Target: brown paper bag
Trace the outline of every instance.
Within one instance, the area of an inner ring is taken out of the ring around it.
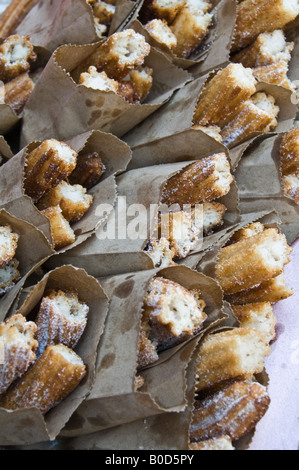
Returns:
[[[141,168],[127,172],[117,178],[117,186],[118,198],[114,210],[110,213],[106,224],[102,225],[86,242],[58,256],[51,257],[48,265],[52,267],[64,264],[72,264],[87,270],[91,274],[98,277],[149,269],[154,268],[153,262],[149,255],[143,251],[155,230],[157,225],[158,211],[163,186],[170,177],[192,162],[180,162],[176,163]],[[195,251],[201,251],[206,249],[222,236],[222,231],[233,225],[239,220],[238,197],[236,186],[233,182],[229,193],[218,201],[226,205],[227,209],[224,219],[224,225],[210,235],[203,238],[203,242]],[[133,218],[142,208],[141,219]]]
[[[191,128],[193,124],[193,117],[199,95],[209,75],[205,75],[187,84],[183,87],[160,109],[152,116],[150,116],[136,128],[126,134],[123,138],[132,148],[184,131]],[[283,132],[288,130],[292,127],[297,111],[297,107],[294,103],[292,91],[282,87],[259,82],[256,87],[257,91],[264,91],[274,96],[277,104],[280,108],[280,112],[277,119],[278,124],[274,131],[277,132]],[[251,136],[253,139],[256,135]]]
[[[22,146],[34,140],[43,140],[48,137],[54,137],[58,139],[66,139],[87,131],[95,129],[110,132],[119,137],[126,133],[169,100],[175,90],[183,86],[191,77],[188,73],[171,64],[164,55],[152,48],[150,54],[145,60],[145,65],[153,69],[153,85],[149,94],[144,103],[130,104],[122,97],[111,91],[107,92],[90,89],[76,83],[71,76],[72,72],[91,54],[95,51],[101,42],[83,46],[66,45],[59,47],[52,56],[44,70],[24,110],[22,134]],[[37,111],[39,116],[37,121],[36,117]]]
[[[45,236],[36,228],[32,225],[24,221],[13,216],[1,208],[0,213],[0,226],[9,225],[12,229],[12,231],[18,234],[19,238],[15,258],[19,261],[19,265],[18,269],[20,273],[20,279],[5,295],[0,298],[0,321],[2,321],[8,313],[27,279],[31,274],[53,254],[53,251]]]
[[[0,166],[2,165],[13,156],[13,153],[9,145],[3,136],[0,136]]]
[[[292,244],[299,235],[299,205],[295,203],[292,199],[285,196],[283,191],[281,182],[280,159],[280,147],[283,134],[279,134],[281,135],[257,139],[246,151],[243,155],[235,171],[235,175],[239,189],[240,199],[240,209],[243,214],[255,211],[269,210],[275,210],[281,219],[281,231],[285,234],[289,244]],[[265,184],[265,182],[271,182],[271,184]]]
[[[87,367],[87,374],[79,386],[63,401],[44,415],[34,408],[11,411],[0,409],[0,444],[5,446],[12,445],[26,445],[54,439],[79,405],[85,399],[91,388],[94,379],[96,354],[99,342],[104,329],[104,324],[108,309],[108,300],[100,283],[85,272],[70,266],[65,266],[47,274],[34,288],[29,296],[19,310],[24,316],[28,316],[38,304],[48,289],[56,289],[67,290],[75,288],[80,299],[88,304],[90,309],[88,315],[87,325],[83,334],[75,349],[76,353],[80,356]]]
[[[75,137],[66,142],[79,153],[91,152],[99,152],[106,169],[100,182],[88,192],[93,195],[93,202],[89,210],[81,220],[71,225],[76,235],[76,241],[71,245],[58,251],[61,252],[78,245],[88,238],[105,219],[105,216],[99,217],[98,210],[98,206],[105,204],[112,208],[115,202],[116,194],[115,175],[125,170],[131,158],[131,151],[127,145],[114,136],[97,131],[91,131]],[[40,229],[51,242],[52,240],[51,231],[49,221],[37,208],[33,203],[30,197],[24,194],[23,184],[24,174],[24,165],[27,154],[38,146],[41,142],[32,142],[6,163],[2,168],[0,172],[0,205],[14,215],[28,221]]]
[[[186,384],[185,371],[193,351],[199,339],[204,332],[218,324],[224,317],[222,310],[222,292],[216,282],[187,268],[175,266],[161,270],[153,270],[121,275],[100,280],[110,300],[109,312],[107,317],[105,329],[98,352],[95,380],[91,391],[87,399],[76,411],[61,433],[62,437],[78,436],[103,429],[107,429],[117,425],[164,412],[181,411],[186,407]],[[205,309],[208,317],[201,332],[194,338],[159,354],[159,361],[148,368],[136,372],[137,366],[137,354],[142,307],[147,285],[156,274],[176,282],[188,289],[199,288],[202,296],[207,305]],[[136,390],[135,383],[136,374],[144,377],[144,385],[140,390]]]

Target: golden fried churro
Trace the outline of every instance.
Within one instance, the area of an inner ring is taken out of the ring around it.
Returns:
[[[292,91],[296,90],[294,84],[289,80],[288,75],[288,69],[289,71],[288,63],[284,61],[280,61],[271,65],[257,67],[253,69],[253,73],[256,79],[263,82],[281,86]]]
[[[150,326],[150,331],[149,338],[158,344],[158,349],[166,349],[173,340],[183,335],[191,336],[201,329],[206,317],[204,310],[205,306],[205,302],[195,298],[193,294],[178,283],[159,277],[155,277],[150,283],[144,300],[143,313],[143,322],[147,322]]]
[[[91,65],[95,66],[97,70],[106,72],[108,77],[117,81],[125,78],[129,72],[137,68],[144,63],[144,60],[150,52],[150,45],[145,40],[143,36],[131,29],[127,29],[127,30],[112,34],[105,42],[101,44],[98,48],[87,60],[88,64],[81,64],[80,68],[84,66],[86,70]]]
[[[209,28],[212,22],[213,16],[212,14],[207,12],[210,6],[208,2],[203,1],[198,2],[187,1],[176,17],[171,25],[171,29],[177,40],[177,44],[173,51],[178,57],[187,58],[197,49],[198,49],[202,41],[208,33]],[[200,3],[201,7],[196,5],[196,3]]]
[[[35,86],[33,80],[29,77],[28,72],[20,75],[12,80],[6,83],[3,87],[3,93],[4,99],[6,104],[10,105],[17,115],[21,113]]]
[[[232,50],[237,50],[249,44],[261,33],[274,31],[274,30],[283,28],[286,24],[294,20],[299,13],[299,6],[297,0],[245,0],[238,3],[237,8],[237,13],[236,24],[232,47]]]
[[[277,276],[282,273],[285,265],[290,262],[289,256],[292,250],[287,243],[285,236],[279,233],[278,230],[270,228],[256,235],[225,247],[221,249],[217,262],[216,269],[216,277],[226,295],[235,293],[249,289],[258,285],[262,282],[267,281]]]
[[[175,35],[170,28],[165,20],[157,19],[153,19],[144,26],[147,31],[151,37],[157,41],[161,47],[167,51],[172,50],[176,47],[177,43],[177,39]]]
[[[137,100],[142,101],[146,98],[150,91],[153,83],[153,70],[148,67],[139,67],[138,69],[131,71],[129,77],[132,84],[133,84]]]
[[[204,235],[207,235],[214,231],[215,229],[223,224],[223,218],[227,209],[225,205],[214,201],[212,202],[208,202],[203,204],[203,231]]]
[[[32,44],[31,44],[29,36],[23,37],[16,35],[12,35],[5,39],[3,43],[0,46],[0,80],[5,83],[15,78],[21,74],[29,71],[31,63],[36,60],[36,54],[34,53]]]
[[[219,436],[221,437],[217,437],[205,440],[198,442],[193,442],[189,444],[189,450],[198,450],[205,451],[218,450],[222,451],[231,450],[235,450],[235,448],[233,447],[231,438],[228,436]]]
[[[93,198],[90,194],[86,194],[87,190],[80,185],[71,185],[65,181],[62,181],[61,183],[47,193],[38,203],[39,210],[43,210],[54,206],[59,205],[62,211],[62,214],[68,222],[75,222],[80,220],[88,210],[92,204]]]
[[[191,427],[190,438],[191,441],[200,441],[208,439],[212,439],[223,435],[227,435],[234,441],[249,433],[263,417],[268,409],[270,402],[269,396],[265,387],[256,382],[249,382],[237,381],[215,393],[202,400],[196,400]]]
[[[0,395],[4,393],[14,381],[23,375],[31,364],[35,361],[36,357],[35,352],[38,344],[34,337],[36,326],[34,322],[27,322],[25,317],[19,314],[15,314],[5,322],[0,323],[0,338],[1,342],[4,346],[4,361],[0,363]]]
[[[49,219],[51,227],[51,231],[54,245],[55,249],[59,249],[71,244],[75,242],[76,237],[74,232],[71,227],[68,221],[63,217],[61,208],[57,205],[58,206],[50,207],[40,212]]]
[[[253,44],[244,49],[243,49],[232,57],[233,62],[242,63],[244,67],[254,68],[262,66],[267,66],[282,62],[288,63],[291,59],[291,54],[294,48],[294,42],[287,42],[283,30],[276,30],[272,32],[267,32],[260,34]]]
[[[12,260],[15,255],[19,239],[19,235],[17,233],[13,232],[11,226],[7,225],[0,227],[0,268],[1,268],[8,264]]]
[[[108,91],[112,91],[117,93],[118,89],[118,82],[114,80],[109,78],[105,72],[98,72],[95,66],[90,66],[87,72],[81,73],[78,84],[95,90]]]
[[[233,147],[248,140],[251,137],[257,135],[257,133],[268,132],[277,126],[277,118],[279,111],[279,107],[275,105],[275,98],[263,92],[255,94],[253,97],[243,103],[240,107],[237,113],[221,131],[222,140],[223,144],[229,147]]]
[[[151,258],[155,267],[159,267],[162,268],[177,264],[173,260],[175,256],[175,252],[174,248],[170,246],[170,242],[168,238],[162,237],[160,239],[152,238],[149,242],[144,250]]]
[[[55,345],[53,346],[48,346],[42,355],[21,379],[16,382],[0,399],[0,407],[10,410],[13,410],[33,407],[38,409],[44,414],[64,399],[80,384],[86,373],[86,368],[80,357],[72,350],[63,345]]]
[[[76,167],[73,171],[68,178],[69,182],[73,185],[78,184],[86,188],[87,190],[90,189],[99,183],[106,169],[99,154],[96,152],[92,152],[94,153],[79,154]]]
[[[216,140],[217,141],[221,143],[222,143],[221,128],[218,126],[203,126],[199,124],[194,124],[192,127],[193,129],[200,130]]]
[[[227,121],[236,111],[243,102],[251,97],[256,92],[256,82],[251,69],[243,67],[243,64],[231,64],[218,72],[215,76],[206,83],[199,97],[193,118],[193,123],[205,126],[216,125],[223,126]]]
[[[150,3],[149,8],[155,18],[164,19],[169,24],[171,24],[177,15],[181,10],[185,4],[185,0],[154,0]]]
[[[264,225],[259,222],[254,222],[239,230],[233,234],[229,241],[229,244],[235,243],[242,240],[246,239],[258,234],[259,233],[263,232],[265,229]]]
[[[230,169],[230,165],[225,153],[220,153],[202,159],[197,162],[191,164],[180,172],[169,179],[164,186],[161,202],[170,206],[173,204],[179,204],[181,208],[185,204],[195,205],[204,202],[210,202],[228,193],[233,179]]]
[[[269,343],[274,339],[276,335],[275,331],[276,319],[270,302],[264,302],[260,303],[255,303],[251,304],[239,305],[232,306],[233,313],[240,323],[241,327],[248,328],[254,328],[265,336],[267,343]]]
[[[263,282],[259,285],[250,289],[230,295],[225,296],[226,300],[233,305],[242,305],[257,302],[267,302],[274,303],[288,298],[294,294],[293,290],[288,287],[287,288],[285,274],[284,272],[276,277],[267,281]]]
[[[231,330],[227,330],[216,334],[209,334],[203,341],[199,349],[197,362],[196,381],[196,388],[197,392],[213,387],[230,380],[238,378],[247,379],[253,375],[262,372],[264,365],[264,358],[270,354],[270,348],[263,334],[259,333],[255,328],[243,328],[239,327]]]
[[[280,164],[283,190],[286,196],[292,198],[298,205],[299,201],[299,127],[298,127],[288,132],[284,135],[281,143],[280,152]]]
[[[4,12],[0,16],[0,37],[4,38],[7,37],[13,33],[17,27],[29,12],[39,0],[12,0],[6,8]]]
[[[24,185],[25,193],[32,198],[35,203],[49,191],[69,176],[76,167],[78,153],[65,143],[54,139],[46,140],[28,155],[26,159]]]
[[[138,357],[138,367],[141,368],[145,367],[157,361],[159,358],[157,351],[157,344],[152,341],[148,338],[148,331],[146,331],[147,325],[142,323],[139,336]]]
[[[8,263],[4,266],[5,267],[0,268],[0,297],[7,293],[8,290],[16,284],[16,282],[21,278],[20,273],[18,269],[19,265],[19,262],[15,259],[11,259],[13,260]]]
[[[93,12],[95,16],[99,21],[99,23],[105,25],[109,26],[111,23],[116,9],[115,5],[102,1],[97,1],[92,3]]]
[[[51,344],[63,344],[72,349],[76,346],[84,331],[87,323],[87,316],[90,309],[86,303],[80,301],[77,294],[72,292],[64,292],[60,290],[58,291],[53,291],[46,296],[42,298],[40,308],[35,321],[37,328],[36,337],[38,341],[38,356],[43,352],[46,347]]]

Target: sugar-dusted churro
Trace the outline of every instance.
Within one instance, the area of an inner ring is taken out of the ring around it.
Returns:
[[[238,378],[247,379],[253,375],[262,371],[264,367],[264,360],[270,353],[270,348],[263,334],[259,333],[255,328],[243,328],[240,327],[214,334],[210,334],[204,338],[198,352],[197,360],[196,381],[196,388],[197,392],[217,386],[230,380]]]
[[[37,408],[41,413],[45,414],[69,395],[80,383],[86,374],[86,368],[81,358],[71,349],[63,345],[49,345],[40,357],[22,378],[16,382],[0,399],[0,407],[10,410],[29,408]]]
[[[193,118],[193,123],[205,126],[216,125],[223,126],[236,111],[242,103],[251,97],[256,92],[256,81],[250,68],[246,68],[241,64],[236,64],[232,63],[216,73],[217,74],[205,84],[199,97]]]
[[[24,185],[25,193],[32,198],[35,203],[49,191],[69,176],[76,167],[78,153],[65,143],[52,139],[43,141],[34,151],[30,152],[26,159],[25,170]]]
[[[233,62],[237,62],[242,63],[244,67],[256,68],[256,67],[272,65],[276,63],[284,62],[288,63],[291,59],[291,54],[294,48],[294,42],[287,42],[283,30],[276,30],[271,32],[266,32],[259,35],[253,44],[243,49],[232,57]]]
[[[241,229],[237,230],[229,240],[229,244],[235,243],[242,240],[249,238],[262,232],[265,230],[265,226],[262,223],[258,222],[254,222]]]
[[[149,357],[153,357],[153,350],[145,341],[144,333],[149,341],[150,340],[157,352],[170,348],[184,341],[195,334],[201,329],[206,318],[204,310],[206,305],[199,292],[195,290],[189,291],[181,285],[173,281],[159,277],[155,277],[150,281],[144,301],[141,327],[141,336],[140,345],[146,345]]]
[[[75,222],[81,219],[91,206],[93,199],[92,195],[87,194],[87,190],[82,186],[77,184],[75,185],[71,185],[65,181],[63,181],[58,185],[49,191],[38,203],[38,207],[41,211],[51,207],[59,205],[62,211],[62,214],[68,222]]]
[[[284,272],[278,276],[273,278],[268,281],[263,282],[257,286],[250,289],[233,294],[225,297],[232,305],[241,305],[248,304],[256,302],[268,302],[272,303],[272,304],[290,297],[294,294],[293,290],[286,285],[285,273]]]
[[[171,25],[171,29],[177,40],[177,44],[174,49],[174,52],[178,57],[187,58],[199,47],[202,41],[207,35],[213,19],[213,14],[208,12],[210,5],[209,3],[204,1],[198,2],[187,1],[176,17]],[[195,3],[201,4],[199,6]]]
[[[235,448],[233,447],[231,438],[228,436],[218,436],[220,437],[216,437],[209,439],[197,442],[193,442],[189,444],[189,450],[209,451],[213,450],[224,451],[231,450],[235,450]]]
[[[233,180],[228,159],[224,153],[220,153],[202,159],[189,165],[180,172],[169,179],[164,186],[161,202],[170,206],[173,204],[178,204],[182,207],[185,204],[195,205],[204,202],[210,202],[228,193]]]
[[[263,92],[259,92],[254,95],[248,100],[245,101],[240,107],[237,112],[228,123],[222,128],[221,133],[223,144],[229,147],[233,147],[260,133],[264,133],[274,129],[277,125],[277,118],[280,109],[275,103],[275,98]]]
[[[0,323],[0,339],[3,346],[3,361],[0,362],[0,395],[4,393],[14,381],[23,375],[36,358],[36,354],[35,354],[38,344],[34,337],[36,331],[36,327],[35,323],[26,321],[26,318],[20,314],[16,314],[4,322]]]
[[[217,141],[221,143],[222,143],[221,128],[218,126],[203,126],[199,124],[194,124],[192,127],[193,129],[200,130],[216,140]]]
[[[264,416],[269,407],[270,399],[266,387],[256,382],[251,382],[237,381],[201,400],[196,400],[190,432],[190,441],[202,441],[208,439],[214,439],[220,436],[227,435],[234,441],[249,433]]]
[[[236,24],[232,46],[232,50],[238,50],[254,41],[259,34],[266,32],[271,32],[282,28],[287,24],[295,19],[299,13],[299,6],[297,0],[245,0],[238,3],[237,8],[237,13]]]
[[[87,323],[87,316],[90,309],[86,303],[80,301],[77,294],[73,292],[66,292],[59,290],[57,291],[52,291],[42,298],[39,310],[35,322],[37,326],[36,337],[38,341],[38,356],[43,352],[46,347],[51,344],[63,344],[73,349],[76,346],[84,331]]]
[[[158,42],[160,46],[167,51],[172,50],[177,46],[177,39],[175,35],[170,28],[165,20],[158,19],[154,19],[145,24],[145,28],[149,34],[154,40]]]
[[[284,235],[279,233],[277,229],[270,228],[258,234],[249,238],[227,246],[221,249],[217,260],[216,269],[216,277],[226,295],[237,293],[254,287],[277,276],[282,273],[286,264],[290,262],[289,256],[292,251],[288,244]]]
[[[81,73],[78,84],[95,90],[106,91],[111,91],[117,94],[118,88],[118,82],[108,77],[104,71],[98,72],[95,66],[90,66],[87,72]]]
[[[142,101],[146,98],[150,91],[153,83],[153,69],[146,67],[139,67],[138,69],[131,71],[129,75],[129,79],[133,86],[137,100]]]
[[[295,86],[288,77],[288,73],[289,69],[288,62],[282,61],[270,65],[257,67],[253,69],[253,73],[256,79],[259,81],[272,84],[286,88],[292,91],[295,91]]]
[[[34,83],[28,73],[24,73],[6,83],[3,87],[3,93],[4,99],[6,104],[10,105],[16,114],[20,114],[34,89]],[[2,92],[1,87],[0,92]]]
[[[148,243],[144,250],[151,258],[155,267],[159,267],[162,268],[177,264],[173,260],[175,256],[175,252],[174,248],[170,246],[170,242],[168,238],[162,237],[158,239],[153,237]]]
[[[91,189],[91,188],[99,183],[106,169],[99,154],[96,152],[91,153],[79,154],[76,167],[73,172],[69,175],[68,179],[70,184],[74,185],[79,184],[87,189]]]
[[[39,0],[12,0],[6,8],[4,12],[0,16],[0,37],[4,38],[7,37],[13,33],[17,27],[29,12]]]
[[[59,205],[55,205],[57,206],[47,208],[47,209],[41,211],[41,213],[49,219],[50,223],[53,242],[55,249],[59,249],[71,244],[75,242],[76,237],[74,232],[71,227],[69,223],[64,217],[61,209]]]
[[[149,8],[152,12],[153,16],[160,19],[165,19],[168,24],[172,23],[177,15],[181,10],[185,4],[185,0],[154,0],[150,3]]]
[[[283,136],[280,149],[280,163],[282,182],[283,191],[286,196],[292,199],[298,204],[299,202],[299,127],[297,127],[288,132]]]
[[[12,260],[15,255],[19,239],[19,235],[13,231],[10,225],[0,226],[0,268],[1,268],[8,264]]]
[[[33,50],[33,45],[31,44],[29,36],[23,37],[16,35],[12,35],[5,39],[4,41],[0,46],[0,80],[5,83],[24,73],[29,71],[32,62],[36,61],[36,55]]]
[[[19,270],[18,271],[19,264],[18,260],[14,259],[11,260],[11,261],[7,263],[4,267],[0,268],[0,297],[7,293],[16,283],[20,278],[21,276]]]
[[[259,303],[255,303],[251,304],[239,305],[232,306],[232,308],[234,315],[240,323],[240,326],[246,328],[254,328],[265,336],[267,342],[269,343],[275,338],[276,334],[275,332],[276,320],[271,303],[269,302],[263,302]]]

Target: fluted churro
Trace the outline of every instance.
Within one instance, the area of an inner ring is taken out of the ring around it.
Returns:
[[[71,244],[75,242],[76,237],[74,232],[71,227],[69,223],[64,217],[61,209],[59,205],[55,205],[57,206],[47,208],[47,209],[41,211],[41,213],[49,219],[50,223],[53,242],[55,249],[59,249]]]
[[[62,214],[68,222],[75,222],[81,219],[91,206],[93,199],[92,195],[86,194],[87,190],[80,185],[71,185],[65,181],[63,181],[58,185],[49,191],[38,203],[38,207],[41,211],[51,207],[59,205],[62,211]]]
[[[142,335],[146,334],[146,336],[152,343],[158,352],[171,347],[185,340],[196,333],[201,329],[206,318],[204,310],[206,304],[202,299],[198,291],[189,291],[179,284],[164,278],[156,277],[150,283],[144,300],[142,320]],[[144,338],[141,337],[140,343],[144,345]]]
[[[24,73],[6,83],[3,87],[3,93],[4,99],[6,104],[10,105],[17,115],[21,113],[35,86],[33,81],[30,77],[28,73]],[[0,87],[0,93],[2,90]]]
[[[254,222],[239,230],[233,234],[229,241],[229,244],[235,243],[242,240],[249,238],[262,232],[265,230],[265,226],[262,223],[258,222]]]
[[[293,290],[286,285],[285,273],[284,272],[278,276],[273,278],[268,281],[263,282],[257,286],[247,290],[243,291],[230,295],[225,296],[226,300],[230,302],[233,305],[240,305],[249,304],[255,302],[268,302],[272,303],[272,304],[290,297],[294,294]]]
[[[217,386],[230,380],[238,378],[247,379],[253,375],[262,372],[264,365],[264,358],[269,355],[271,350],[263,334],[259,333],[255,328],[241,328],[241,327],[206,336],[199,349],[197,361],[196,382],[196,388],[197,392]]]
[[[235,448],[233,447],[231,438],[228,436],[219,436],[221,437],[217,437],[205,440],[198,442],[193,442],[189,444],[189,450],[209,451],[213,450],[224,451],[231,450],[235,450]]]
[[[70,184],[74,185],[79,184],[87,189],[91,188],[99,183],[105,171],[105,167],[100,156],[97,152],[92,152],[94,153],[79,154],[76,167],[73,172],[69,175],[68,179]]]
[[[95,90],[108,91],[112,91],[117,93],[119,84],[116,80],[110,79],[104,71],[98,72],[95,66],[90,66],[87,72],[81,73],[78,84]]]
[[[179,57],[186,58],[190,56],[200,45],[202,41],[206,36],[213,19],[213,15],[206,11],[211,7],[209,3],[204,1],[198,2],[198,5],[194,2],[186,0],[185,4],[176,17],[171,25],[171,29],[177,40],[177,44],[174,49],[174,53]]]
[[[221,128],[218,126],[203,126],[199,124],[194,124],[192,127],[193,129],[200,130],[216,140],[217,141],[221,143],[222,143]]]
[[[281,143],[280,152],[280,163],[282,182],[283,191],[286,196],[292,199],[298,204],[299,202],[299,127],[298,127],[288,132],[284,135]]]
[[[213,439],[223,435],[228,435],[232,441],[239,439],[251,431],[261,419],[268,409],[270,402],[269,396],[265,387],[256,382],[249,382],[237,381],[202,400],[196,400],[190,432],[190,437],[191,441],[200,441],[208,439]]]
[[[86,62],[80,65],[78,69],[81,73],[87,70],[89,66],[95,66],[99,72],[105,72],[109,78],[119,81],[124,79],[130,72],[143,64],[145,59],[150,52],[150,46],[145,40],[143,36],[131,29],[112,34],[105,42],[101,44],[95,52],[88,58]]]
[[[170,28],[165,20],[158,19],[154,19],[145,24],[145,28],[149,34],[153,39],[159,43],[160,47],[168,51],[174,49],[177,45],[177,39],[175,35]]]
[[[260,33],[269,32],[282,28],[288,23],[294,20],[299,13],[299,6],[297,0],[245,0],[238,3],[237,8],[237,14],[235,31],[232,46],[232,50],[237,50],[253,42]]]
[[[26,194],[32,198],[35,203],[49,191],[69,176],[76,167],[77,159],[77,152],[75,151],[65,143],[53,139],[43,141],[35,150],[33,150],[26,158],[25,170],[24,187]]]
[[[177,264],[173,260],[175,256],[175,252],[174,248],[170,246],[169,238],[162,237],[158,239],[153,237],[148,243],[144,250],[151,258],[155,267],[159,267],[162,268]]]
[[[256,82],[251,69],[243,67],[243,64],[231,64],[217,72],[215,76],[206,83],[199,97],[193,118],[193,123],[205,126],[216,125],[223,126],[236,111],[242,103],[251,97],[256,92]]]
[[[267,281],[277,276],[282,273],[286,264],[290,262],[289,256],[292,250],[287,243],[285,236],[279,233],[278,230],[269,228],[261,233],[222,248],[218,257],[216,268],[216,277],[221,286],[226,294],[232,294],[249,289],[258,285],[262,282]]]
[[[26,321],[26,318],[22,315],[16,314],[5,322],[0,323],[0,340],[4,347],[4,353],[3,362],[0,362],[0,395],[4,393],[14,381],[23,375],[36,358],[35,352],[38,345],[37,341],[34,338],[36,327],[35,323]]]
[[[154,0],[150,3],[149,8],[152,12],[152,13],[155,18],[164,19],[166,20],[168,24],[172,23],[177,15],[181,10],[185,4],[185,0]]]
[[[15,255],[19,238],[18,234],[12,231],[11,225],[0,226],[0,268],[1,268],[8,264],[12,260]]]
[[[276,63],[284,62],[288,63],[291,59],[291,54],[294,48],[294,42],[287,42],[283,30],[276,30],[272,32],[266,32],[259,35],[253,44],[244,49],[243,49],[232,57],[233,62],[237,62],[242,63],[244,67],[256,68],[256,67],[272,65]]]
[[[20,278],[20,273],[18,269],[19,265],[19,264],[18,260],[14,259],[11,260],[11,261],[7,263],[4,267],[0,268],[0,297],[7,293],[8,290],[13,287]]]
[[[65,292],[60,290],[54,291],[42,298],[40,308],[35,321],[37,326],[36,337],[38,341],[38,356],[43,352],[46,347],[51,344],[63,344],[70,348],[74,348],[84,332],[87,322],[87,316],[90,309],[86,303],[80,301],[77,294],[73,292]]]
[[[256,67],[253,71],[255,78],[259,81],[276,85],[281,86],[290,90],[293,91],[295,90],[295,87],[288,77],[288,73],[289,67],[287,62],[281,61],[271,65]]]
[[[163,192],[161,202],[170,206],[173,204],[178,204],[182,207],[185,204],[195,205],[204,202],[210,202],[228,193],[230,189],[233,179],[230,169],[230,165],[225,153],[220,153],[202,159],[197,162],[191,164],[180,172],[169,179],[163,188]]]
[[[277,125],[277,118],[279,111],[279,107],[275,105],[275,98],[263,92],[254,94],[253,97],[243,103],[238,110],[237,113],[221,131],[222,140],[223,144],[229,147],[232,147],[237,145],[260,133],[267,132],[274,129]]]
[[[12,0],[6,8],[4,12],[0,16],[0,37],[3,38],[7,37],[13,33],[17,27],[29,12],[39,0]]]
[[[137,69],[132,71],[129,75],[129,79],[133,86],[137,100],[142,101],[146,98],[150,91],[153,83],[153,69],[146,67],[140,67]]]
[[[36,60],[36,55],[33,50],[33,45],[31,44],[29,36],[23,37],[16,35],[12,35],[5,39],[4,41],[0,46],[0,80],[5,83],[15,78],[21,74],[29,71],[31,63]]]
[[[265,336],[267,342],[270,343],[274,339],[276,334],[275,331],[276,319],[270,302],[262,302],[260,303],[255,303],[251,304],[239,305],[232,306],[233,313],[240,323],[240,326],[246,328],[250,327],[254,328]]]
[[[12,410],[35,407],[44,414],[64,399],[80,384],[86,373],[86,368],[81,358],[72,350],[63,345],[55,345],[53,346],[48,346],[44,352],[40,357],[22,378],[15,383],[0,399],[0,407],[5,409]]]

